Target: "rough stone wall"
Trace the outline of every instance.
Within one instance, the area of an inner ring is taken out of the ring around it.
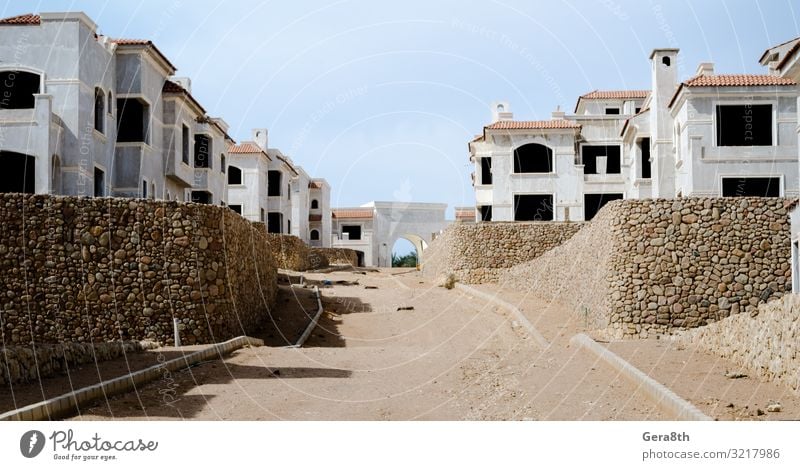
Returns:
[[[754,312],[759,304],[778,297],[791,290],[789,221],[785,198],[688,198],[673,200],[630,200],[609,202],[587,227],[565,244],[534,261],[510,270],[500,280],[516,287],[533,290],[538,294],[557,292],[559,301],[585,315],[595,326],[607,328],[606,333],[613,337],[646,337],[650,334],[704,325],[741,312]]]
[[[35,348],[28,346],[12,346],[0,349],[0,355],[3,359],[0,363],[0,385],[30,382],[34,382],[40,379],[66,373],[71,369],[83,364],[115,359],[130,353],[141,351],[144,349],[139,341],[122,341],[91,344],[87,343],[70,343],[41,345],[37,344]]]
[[[423,273],[426,277],[438,277],[453,273],[458,281],[471,284],[497,282],[501,273],[514,266],[536,258],[572,237],[584,223],[564,222],[483,222],[475,224],[453,223],[429,245],[422,255]]]
[[[267,319],[277,293],[276,265],[265,236],[240,216],[223,207],[187,203],[119,198],[58,197],[42,195],[2,194],[0,198],[0,284],[0,330],[4,344],[95,342],[148,339],[170,343],[173,338],[172,317],[179,318],[182,341],[187,344],[217,342],[253,331]]]
[[[293,235],[270,233],[265,232],[273,254],[276,259],[278,268],[296,271],[305,271],[308,269],[309,255],[309,246],[299,238]]]
[[[326,257],[330,265],[343,265],[358,267],[358,256],[355,250],[343,248],[314,248],[311,253],[320,253]]]
[[[800,303],[800,296],[789,294],[780,299],[759,306],[755,315],[736,315],[707,326],[683,333],[679,339],[686,347],[700,348],[729,359],[752,373],[789,386],[800,393]]]

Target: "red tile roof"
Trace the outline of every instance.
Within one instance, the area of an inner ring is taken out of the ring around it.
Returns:
[[[162,88],[163,93],[177,94],[181,94],[189,100],[196,106],[205,114],[206,112],[200,103],[193,97],[189,91],[184,88],[178,83],[174,82],[170,80],[166,80]]]
[[[41,19],[39,15],[29,13],[7,18],[0,19],[0,24],[5,25],[38,25],[41,23]]]
[[[373,209],[333,209],[332,212],[333,218],[356,218],[369,219],[373,218],[374,213]]]
[[[499,121],[485,127],[485,129],[491,129],[495,130],[500,129],[504,130],[521,129],[580,129],[581,125],[575,121],[565,120],[545,120],[543,121]]]
[[[736,87],[759,86],[793,86],[797,84],[795,80],[783,77],[768,75],[744,74],[729,74],[727,75],[699,75],[681,83],[673,95],[668,105],[669,108],[673,105],[679,94],[684,87]]]
[[[649,92],[648,90],[595,90],[580,96],[580,99],[642,99],[646,98]]]
[[[796,85],[795,81],[788,78],[769,75],[739,74],[732,74],[730,75],[702,75],[694,77],[684,82],[683,85],[690,87],[719,86],[785,86]]]
[[[169,60],[155,45],[151,40],[134,39],[124,38],[110,38],[109,40],[112,42],[122,46],[141,46],[150,49],[154,52],[170,67],[174,70],[178,69]]]
[[[465,219],[474,220],[475,218],[476,213],[475,209],[459,209],[455,211],[455,215],[456,219]]]
[[[272,160],[267,153],[262,150],[258,145],[253,142],[243,142],[239,144],[230,145],[228,148],[228,154],[256,154],[260,153],[264,155],[267,159]]]
[[[311,189],[322,189],[322,183],[315,181],[310,181],[308,187]]]
[[[317,222],[322,220],[322,215],[320,214],[309,214],[308,220],[312,222]]]

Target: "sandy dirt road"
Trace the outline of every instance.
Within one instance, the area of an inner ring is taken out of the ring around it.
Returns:
[[[569,335],[555,327],[541,330],[551,345],[542,349],[507,311],[460,291],[440,288],[414,274],[387,270],[362,274],[352,272],[309,275],[312,280],[330,279],[335,285],[323,289],[325,313],[310,339],[303,348],[262,347],[239,350],[222,361],[208,362],[174,374],[170,382],[160,381],[82,411],[76,419],[325,420],[558,420],[667,419],[652,404],[611,371],[588,355],[568,346]],[[174,390],[177,398],[167,403],[163,398],[165,386]]]

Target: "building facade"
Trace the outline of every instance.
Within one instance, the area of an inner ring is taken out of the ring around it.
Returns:
[[[761,75],[716,75],[712,64],[701,64],[694,77],[679,83],[676,69],[679,50],[675,49],[656,49],[651,55],[651,90],[595,91],[580,97],[571,116],[558,111],[547,121],[515,121],[507,103],[492,104],[493,120],[469,145],[470,158],[475,168],[473,175],[477,220],[590,220],[605,203],[614,199],[659,197],[666,198],[701,196],[772,196],[795,197],[800,196],[798,176],[798,89],[796,77],[774,71]]]

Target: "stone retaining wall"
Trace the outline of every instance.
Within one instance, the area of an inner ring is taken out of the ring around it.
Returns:
[[[0,349],[0,381],[0,385],[30,382],[34,382],[44,378],[66,373],[79,365],[115,359],[131,353],[138,352],[143,350],[142,344],[137,341],[115,342],[103,342],[94,344],[84,343],[70,343],[38,345],[34,347],[26,346],[12,346]]]
[[[635,200],[615,201],[606,205],[589,225],[568,242],[533,261],[516,267],[503,275],[501,281],[562,303],[578,314],[584,315],[592,326],[606,329],[606,335],[613,337],[646,337],[650,334],[704,325],[741,312],[754,312],[759,304],[772,300],[791,290],[789,221],[785,198],[687,198],[674,200]]]
[[[209,205],[123,198],[58,197],[43,195],[1,194],[0,200],[0,293],[0,333],[5,344],[96,342],[149,339],[167,343],[173,340],[172,317],[179,318],[182,341],[186,344],[217,342],[251,332],[267,319],[277,293],[276,266],[265,235],[253,228],[252,224],[228,209]]]
[[[748,315],[740,315],[732,316],[714,324],[683,333],[679,340],[687,347],[704,349],[712,353],[729,359],[754,374],[787,385],[800,393],[800,313],[800,295],[787,295],[780,299],[760,306],[754,316]]]
[[[305,271],[308,269],[309,255],[309,246],[299,238],[293,235],[270,233],[266,233],[270,245],[273,253],[276,259],[278,268],[296,271]]]
[[[343,248],[312,248],[310,251],[310,258],[324,259],[326,261],[316,261],[325,263],[325,266],[311,267],[308,269],[317,269],[320,267],[325,267],[331,265],[349,266],[358,267],[358,256],[355,250]]]
[[[461,282],[471,284],[497,282],[502,272],[514,266],[536,258],[569,239],[582,227],[583,223],[567,222],[485,222],[470,224],[456,222],[452,224],[426,248],[422,255],[423,272],[425,276],[434,278],[452,274]]]

